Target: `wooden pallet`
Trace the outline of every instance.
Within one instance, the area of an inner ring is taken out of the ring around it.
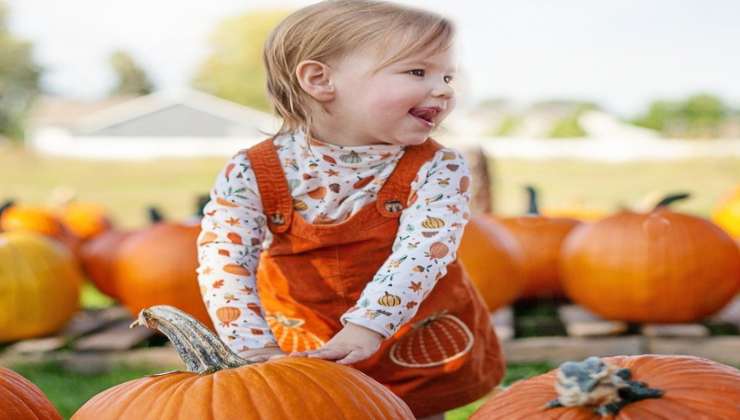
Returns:
[[[127,310],[119,306],[109,308],[98,310],[86,310],[78,312],[62,331],[52,336],[22,340],[6,347],[0,354],[0,366],[8,366],[18,363],[51,360],[65,362],[72,360],[82,371],[94,371],[109,364],[96,361],[111,359],[112,362],[122,359],[122,355],[141,345],[158,333],[148,328],[128,328],[133,319]]]
[[[558,316],[565,328],[567,336],[552,336],[519,338],[515,337],[515,320],[512,309],[507,307],[493,313],[491,320],[502,344],[508,362],[525,362],[542,361],[557,363],[569,360],[579,360],[591,355],[603,356],[644,354],[648,353],[693,355],[707,358],[740,367],[740,337],[737,333],[740,329],[740,295],[719,313],[703,323],[673,324],[644,324],[637,326],[631,326],[625,322],[605,320],[577,305],[563,305],[558,308]],[[733,326],[735,333],[731,335],[712,335],[707,325],[722,324]]]

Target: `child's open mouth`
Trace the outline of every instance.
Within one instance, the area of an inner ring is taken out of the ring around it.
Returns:
[[[439,112],[438,108],[412,108],[409,112],[410,115],[425,126],[429,128],[434,127],[434,118]]]

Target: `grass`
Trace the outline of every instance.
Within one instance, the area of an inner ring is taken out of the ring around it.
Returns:
[[[126,381],[161,371],[156,369],[148,369],[123,366],[116,367],[108,372],[99,374],[83,374],[69,371],[58,363],[45,363],[16,366],[12,368],[38,386],[47,396],[57,408],[64,418],[68,418],[83,404],[93,396],[104,390]],[[517,380],[527,378],[550,370],[553,366],[543,363],[531,363],[529,364],[510,364],[503,384],[508,385]],[[446,420],[460,420],[467,419],[486,399],[482,399],[476,402],[447,413]]]
[[[66,370],[58,363],[45,363],[29,365],[16,366],[12,368],[38,386],[47,396],[61,413],[64,418],[69,418],[82,404],[101,391],[118,384],[156,372],[156,370],[121,366],[101,374],[85,374],[77,373]]]
[[[675,205],[676,209],[705,216],[709,215],[716,202],[740,180],[740,158],[654,162],[612,163],[568,160],[554,160],[536,161],[516,159],[493,159],[491,168],[494,179],[494,202],[496,211],[502,214],[519,214],[525,209],[524,185],[533,184],[539,188],[543,208],[583,208],[611,211],[666,192],[687,191],[693,194],[693,199]],[[136,162],[78,160],[41,156],[18,149],[5,149],[0,152],[0,177],[3,181],[0,200],[11,198],[33,204],[49,203],[56,188],[68,188],[76,191],[80,199],[105,203],[117,223],[124,228],[146,225],[146,205],[157,205],[173,220],[192,216],[196,206],[196,197],[209,191],[217,174],[227,158],[190,159],[170,159]]]

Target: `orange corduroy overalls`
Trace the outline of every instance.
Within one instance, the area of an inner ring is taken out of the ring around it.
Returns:
[[[286,352],[318,348],[341,330],[340,316],[355,305],[362,291],[390,255],[399,225],[399,217],[409,198],[410,186],[421,166],[430,159],[441,146],[431,139],[418,146],[407,146],[396,167],[377,195],[376,202],[370,203],[340,224],[310,224],[293,210],[293,200],[272,138],[251,147],[247,152],[256,177],[268,226],[273,235],[272,243],[261,255],[257,276],[257,284],[264,314],[281,348]],[[469,403],[483,396],[499,383],[504,371],[504,362],[485,304],[466,276],[460,264],[456,260],[447,266],[447,274],[438,281],[419,307],[416,316],[385,341],[374,355],[354,366],[388,387],[408,404],[417,417],[432,415]],[[391,310],[395,303],[392,299],[382,302]]]

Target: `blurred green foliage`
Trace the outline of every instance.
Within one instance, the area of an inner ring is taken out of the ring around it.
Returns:
[[[634,124],[661,132],[665,137],[706,138],[714,138],[722,135],[723,125],[729,122],[731,118],[740,119],[740,114],[716,96],[706,93],[699,93],[682,100],[673,101],[661,100],[654,101],[645,113],[632,121]]]
[[[229,18],[222,22],[210,37],[211,51],[210,55],[200,66],[192,83],[195,88],[241,104],[265,111],[272,111],[266,93],[266,79],[262,56],[262,49],[271,30],[290,12],[282,10],[271,10],[269,11],[256,11],[240,16]]]
[[[140,66],[128,52],[121,50],[117,50],[110,55],[109,62],[117,77],[116,84],[109,94],[111,96],[137,96],[149,94],[154,90],[154,86],[144,69]]]
[[[0,137],[4,136],[17,141],[23,140],[25,136],[24,121],[31,106],[39,91],[39,85],[42,69],[34,63],[32,56],[32,44],[28,41],[17,39],[10,33],[8,25],[8,8],[5,1],[0,0]]]

